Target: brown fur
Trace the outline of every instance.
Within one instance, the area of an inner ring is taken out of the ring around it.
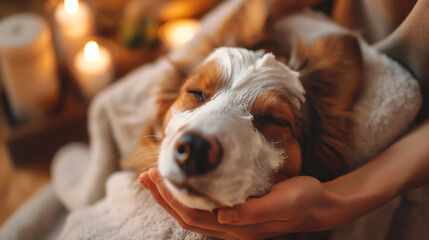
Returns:
[[[327,36],[308,47],[301,43],[296,44],[288,65],[300,72],[300,78],[306,91],[306,104],[294,114],[297,119],[297,128],[301,131],[298,135],[303,155],[302,174],[314,176],[323,181],[331,179],[345,172],[345,155],[348,150],[348,144],[350,140],[350,130],[353,123],[353,114],[350,109],[357,97],[362,83],[362,61],[359,44],[355,37],[349,35]]]
[[[294,135],[296,131],[295,117],[291,107],[288,103],[290,102],[285,90],[279,89],[265,92],[257,96],[251,109],[250,112],[254,117],[253,124],[264,136],[268,140],[275,143],[277,147],[283,149],[287,155],[287,159],[284,165],[276,175],[272,181],[277,182],[287,178],[299,175],[301,171],[301,152],[299,143]],[[277,122],[275,121],[281,121],[281,125]]]
[[[223,87],[222,83],[223,83],[220,72],[215,61],[211,61],[207,63],[196,69],[196,71],[190,76],[182,87],[178,98],[174,103],[178,109],[183,111],[198,108],[202,103],[197,101],[199,100],[191,94],[187,94],[187,90],[201,91],[206,95],[207,99],[206,101],[210,101],[211,97]],[[164,124],[168,123],[168,121],[164,120]]]

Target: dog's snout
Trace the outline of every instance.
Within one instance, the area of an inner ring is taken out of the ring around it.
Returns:
[[[175,160],[187,176],[197,175],[201,175],[206,173],[214,169],[219,164],[221,157],[222,153],[222,149],[220,144],[215,138],[194,133],[187,133],[180,137],[175,146],[174,152],[174,156]]]

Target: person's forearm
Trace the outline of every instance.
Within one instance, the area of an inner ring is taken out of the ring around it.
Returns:
[[[359,217],[372,210],[382,205],[398,195],[409,190],[428,183],[429,181],[429,119],[407,135],[398,141],[373,160],[360,168],[350,173],[329,182],[324,183],[328,193],[334,204],[340,206],[336,216],[338,222],[332,223],[335,226],[340,226],[343,222],[347,222]]]
[[[276,18],[280,17],[285,14],[300,10],[304,8],[313,6],[314,5],[324,1],[325,0],[267,0],[268,3],[270,7],[272,14],[273,17]]]

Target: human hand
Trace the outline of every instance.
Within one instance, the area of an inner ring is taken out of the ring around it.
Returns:
[[[336,226],[337,222],[325,220],[328,215],[330,220],[334,217],[332,210],[335,202],[322,183],[313,177],[301,176],[292,178],[274,185],[268,194],[260,198],[250,198],[244,203],[231,208],[221,208],[212,212],[188,208],[176,200],[171,194],[164,184],[158,169],[154,168],[140,175],[139,180],[150,192],[159,205],[163,207],[183,228],[206,235],[226,239],[260,239],[283,235],[288,233],[316,231],[329,229]]]

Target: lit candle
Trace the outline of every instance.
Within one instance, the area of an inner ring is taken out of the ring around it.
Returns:
[[[182,19],[184,20],[179,20],[168,22],[161,27],[159,31],[159,36],[162,41],[169,49],[173,49],[178,47],[186,43],[192,39],[196,33],[199,27],[199,24],[197,20],[189,19]]]
[[[84,2],[78,2],[78,0],[65,0],[64,3],[59,4],[56,8],[54,13],[55,25],[55,35],[57,39],[58,49],[59,49],[61,58],[65,59],[67,56],[71,56],[77,51],[83,40],[87,39],[93,33],[94,27],[94,21],[92,13],[90,8],[88,4]]]
[[[37,15],[27,13],[14,15],[6,18],[0,22],[0,44],[1,68],[3,75],[4,86],[15,117],[20,118],[29,118],[39,116],[49,110],[56,104],[59,94],[59,86],[55,54],[52,43],[52,35],[47,23],[43,18]]]
[[[88,99],[94,96],[98,92],[109,84],[113,79],[114,74],[113,69],[113,60],[112,55],[108,49],[102,46],[100,46],[94,41],[89,41],[82,50],[78,52],[74,59],[73,63],[73,67],[76,79],[79,86],[84,96],[88,98]]]

